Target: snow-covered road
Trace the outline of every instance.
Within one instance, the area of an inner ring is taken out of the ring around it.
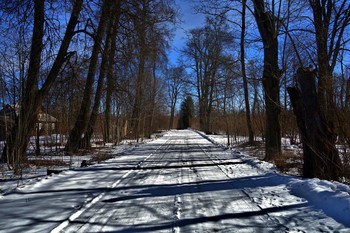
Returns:
[[[318,199],[306,194],[302,195],[300,190],[307,189],[319,181],[303,182],[295,178],[278,174],[270,165],[239,154],[213,144],[200,134],[189,130],[171,131],[161,138],[135,148],[103,163],[83,169],[63,172],[11,193],[0,199],[0,232],[7,232],[202,232],[350,232],[350,214],[348,222],[345,216],[350,213],[350,206],[327,206],[323,209]],[[350,204],[349,194],[345,186],[335,184],[333,193],[325,196],[325,205],[330,197],[342,195],[344,205]]]

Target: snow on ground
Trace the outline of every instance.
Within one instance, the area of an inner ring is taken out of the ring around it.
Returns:
[[[6,164],[0,164],[0,198],[5,194],[17,188],[20,188],[26,185],[29,185],[38,181],[42,179],[46,178],[48,169],[57,170],[72,170],[76,169],[80,167],[83,160],[90,161],[98,158],[99,154],[106,155],[106,154],[117,155],[126,151],[134,147],[135,146],[135,142],[125,140],[117,146],[113,146],[112,144],[107,144],[105,148],[99,149],[97,153],[88,153],[84,155],[73,155],[69,156],[65,155],[59,155],[54,149],[50,148],[49,149],[42,147],[41,153],[44,154],[39,156],[31,155],[28,156],[28,160],[37,161],[41,161],[41,163],[47,165],[38,166],[32,164],[24,167],[22,171],[22,176],[15,175],[12,170],[9,170]],[[93,148],[97,148],[97,145],[92,144]],[[49,150],[53,153],[48,153]],[[97,161],[93,162],[97,164]]]
[[[339,183],[316,179],[298,179],[287,176],[290,180],[287,184],[289,191],[296,196],[304,199],[311,203],[316,207],[323,210],[327,214],[346,223],[347,226],[350,227],[350,187],[347,185]],[[204,136],[213,143],[217,145],[225,147],[227,144],[227,139],[225,135],[212,135],[208,136]],[[302,149],[295,145],[291,145],[289,139],[285,138],[282,141],[282,148],[289,150],[294,150],[296,154]],[[266,167],[269,169],[274,169],[273,165],[246,155],[241,156],[248,158],[248,160],[263,164],[270,164]],[[244,142],[247,138],[239,138],[237,143]],[[298,171],[294,173],[300,175]],[[249,148],[245,149],[250,152]],[[261,158],[261,156],[256,156]]]
[[[34,183],[20,187],[13,191],[4,195],[0,200],[0,232],[215,232],[350,232],[350,188],[343,184],[315,179],[301,179],[277,173],[273,165],[211,143],[206,135],[188,130],[183,131],[170,131],[162,137],[118,154],[111,159],[89,167],[71,170],[39,180]]]

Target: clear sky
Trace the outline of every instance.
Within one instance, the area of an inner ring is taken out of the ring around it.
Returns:
[[[193,1],[187,0],[176,0],[176,2],[180,15],[181,23],[178,25],[172,42],[170,42],[171,46],[171,50],[169,51],[169,55],[170,63],[175,64],[176,64],[178,59],[181,55],[179,50],[180,50],[184,47],[186,39],[186,32],[190,30],[191,29],[199,27],[203,25],[205,17],[203,14],[197,14],[193,8]]]

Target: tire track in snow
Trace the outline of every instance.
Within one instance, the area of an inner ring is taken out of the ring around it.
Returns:
[[[148,167],[152,167],[162,161],[166,153],[165,153],[172,144],[170,144],[168,139],[163,145],[158,148],[155,152],[151,154],[144,160],[138,163],[132,172],[133,172],[133,175],[129,177],[127,181],[122,180],[124,185],[128,184],[132,182],[136,179],[139,179],[138,175],[140,175],[143,181],[139,180],[138,182],[143,183],[147,180],[143,179],[148,177],[144,175],[148,173]],[[102,231],[104,227],[114,216],[118,209],[119,209],[117,204],[112,211],[105,202],[98,202],[101,206],[97,208],[100,213],[97,214],[96,211],[93,211],[93,215],[91,220],[90,220],[85,224],[83,226],[79,231],[84,232],[97,232]],[[157,170],[158,172],[157,177],[161,171],[161,170]],[[157,183],[155,178],[152,183]],[[153,160],[151,159],[157,157],[158,159]],[[135,213],[135,217],[136,215],[139,213]],[[95,228],[94,225],[98,225]]]
[[[165,146],[169,147],[170,138],[165,143],[161,145],[152,153],[147,156],[139,162],[132,168],[110,186],[106,187],[106,191],[101,192],[100,194],[93,198],[89,199],[85,202],[85,205],[75,212],[53,229],[49,232],[53,233],[57,233],[61,232],[76,220],[84,213],[86,212],[102,199],[107,193],[109,189],[110,190],[116,187],[125,179],[130,175],[134,173],[137,173],[139,169],[151,156],[155,155],[159,151]],[[87,222],[81,225],[78,229],[74,229],[72,232],[76,232],[75,231],[80,229],[86,224],[90,222],[90,220],[93,216],[93,215],[89,217]],[[70,232],[68,231],[63,231],[66,232]]]
[[[157,184],[163,184],[165,180],[164,179],[168,180],[170,171],[175,171],[171,163],[179,161],[179,159],[171,153],[174,148],[170,146],[177,145],[176,140],[173,139],[171,144],[161,150],[158,151],[157,156],[153,156],[141,169],[141,179],[135,176],[130,180],[131,182],[126,184],[139,188],[132,189],[135,192],[130,195],[135,197],[126,202],[115,203],[113,206],[116,215],[120,214],[129,216],[125,219],[121,218],[118,222],[119,226],[123,225],[125,227],[122,231],[133,232],[139,232],[140,228],[148,226],[150,227],[161,223],[170,224],[173,222],[173,216],[175,215],[174,208],[174,198],[170,196],[165,195],[157,188]],[[112,228],[107,230],[115,231],[117,230]],[[174,185],[178,183],[176,179],[176,183],[168,185]],[[141,194],[147,193],[146,197]],[[150,192],[153,195],[149,196]],[[134,208],[137,211],[133,211]],[[166,169],[168,167],[171,169]]]
[[[253,197],[251,197],[247,191],[243,188],[239,190],[250,200],[247,204],[249,205],[253,204],[259,211],[263,212],[266,218],[265,222],[269,225],[274,226],[278,226],[278,228],[283,229],[288,229],[288,227],[284,226],[278,219],[273,216],[272,216],[263,208],[257,203],[255,202]],[[219,158],[215,155],[210,152],[206,151],[200,144],[196,144],[204,154],[209,158],[212,163],[214,163],[225,176],[230,179],[235,178],[230,176],[229,172],[225,168],[226,165],[222,165],[220,164],[225,164],[226,160],[225,162],[224,160]],[[212,146],[213,144],[215,148],[221,148],[210,140],[204,136],[204,140],[205,139],[212,143]],[[244,164],[250,165],[240,158],[236,158],[238,159]],[[255,211],[257,210],[253,210],[251,211]],[[201,134],[200,135],[203,137]]]
[[[180,196],[179,195],[175,195],[174,200],[174,224],[172,232],[174,233],[178,233],[180,232],[180,228],[177,224],[177,223],[181,218],[181,207],[182,201]]]
[[[181,207],[182,203],[182,199],[180,194],[176,194],[174,198],[174,219],[172,232],[175,233],[180,233],[180,228],[177,223],[181,220],[181,212],[182,208]],[[179,186],[183,184],[183,169],[182,167],[179,169],[180,171],[178,175],[178,180],[177,182]],[[182,146],[181,149],[181,166],[184,162],[184,146]],[[187,146],[187,143],[186,144]]]
[[[183,212],[183,218],[180,222],[180,230],[187,232],[215,232],[222,226],[215,224],[219,211],[215,203],[220,202],[220,197],[213,194],[214,190],[211,190],[208,186],[210,183],[211,178],[208,178],[207,175],[214,175],[217,177],[215,168],[213,171],[212,166],[213,162],[211,160],[203,159],[203,151],[199,149],[197,144],[191,143],[192,144],[186,143],[186,159],[189,164],[185,164],[183,168],[184,173],[183,175],[184,183],[188,185],[184,187],[184,194],[182,198]],[[207,190],[208,187],[211,191]]]

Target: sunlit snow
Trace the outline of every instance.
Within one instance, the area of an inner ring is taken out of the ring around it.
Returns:
[[[232,151],[209,142],[205,135],[189,130],[182,131],[169,131],[162,137],[129,150],[122,154],[115,152],[114,158],[89,167],[65,171],[59,174],[44,178],[3,195],[0,201],[0,232],[183,232],[350,232],[350,188],[343,184],[315,179],[301,179],[290,176],[279,174],[272,165]]]

